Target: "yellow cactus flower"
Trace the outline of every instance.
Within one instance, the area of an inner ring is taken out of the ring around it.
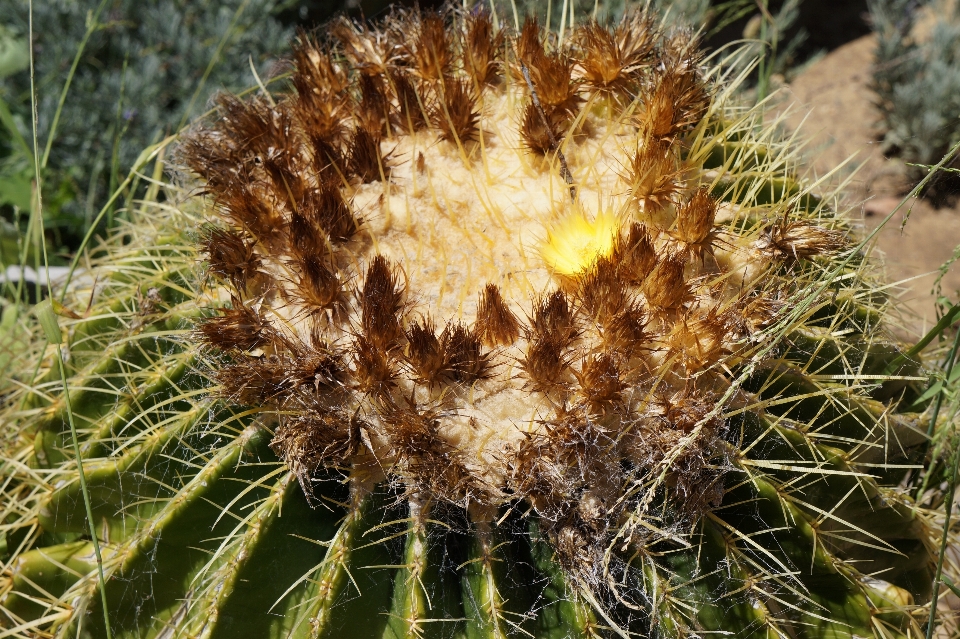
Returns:
[[[607,257],[612,253],[619,230],[619,221],[611,211],[600,211],[592,222],[581,211],[568,216],[547,232],[547,236],[540,246],[540,254],[548,266],[560,275],[573,276],[586,271],[601,257]]]

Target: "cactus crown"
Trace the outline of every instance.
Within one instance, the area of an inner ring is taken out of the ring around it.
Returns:
[[[535,509],[567,568],[595,572],[611,529],[648,497],[645,490],[622,500],[623,487],[662,469],[669,474],[668,504],[681,515],[695,518],[720,497],[724,453],[718,399],[729,388],[731,370],[750,358],[751,338],[770,321],[783,293],[768,277],[787,260],[807,258],[842,247],[841,235],[809,221],[792,222],[786,213],[777,233],[756,228],[738,232],[718,224],[717,174],[700,167],[712,91],[692,33],[666,33],[644,12],[636,12],[612,29],[588,21],[563,43],[528,18],[516,36],[496,27],[490,13],[443,12],[396,14],[377,30],[340,20],[319,40],[302,35],[294,51],[293,92],[279,100],[220,98],[221,119],[194,132],[183,148],[184,161],[205,180],[205,191],[224,225],[202,239],[211,273],[223,280],[232,302],[199,328],[204,341],[230,357],[216,375],[225,398],[273,409],[279,420],[272,447],[297,474],[308,496],[311,476],[322,466],[342,468],[357,482],[378,482],[384,475],[421,504],[440,501],[468,507],[474,518],[489,519],[506,503],[524,499]]]

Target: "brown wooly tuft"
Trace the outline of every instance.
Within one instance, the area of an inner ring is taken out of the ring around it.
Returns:
[[[678,206],[675,237],[684,244],[691,253],[702,258],[705,253],[712,253],[712,248],[715,237],[714,227],[717,208],[717,203],[706,187],[700,187],[693,194],[687,202]]]
[[[404,287],[400,282],[398,270],[384,256],[377,254],[368,267],[362,289],[359,294],[362,334],[369,342],[386,351],[395,349],[402,335],[401,318],[404,308]]]
[[[518,61],[526,66],[539,100],[547,112],[560,111],[570,116],[575,115],[582,100],[577,92],[577,84],[572,77],[573,61],[562,51],[556,51],[550,54],[546,53],[541,37],[541,31],[536,18],[526,17],[517,46]],[[518,78],[525,82],[521,71]]]
[[[277,356],[255,357],[242,355],[236,358],[236,362],[223,367],[215,372],[214,377],[220,386],[220,396],[236,403],[252,407],[279,406],[291,389],[288,376],[289,365]]]
[[[602,324],[601,338],[605,351],[618,357],[621,361],[626,362],[640,355],[642,351],[648,348],[651,336],[646,329],[648,319],[639,301],[635,299],[630,301],[616,313]]]
[[[573,372],[579,384],[578,393],[583,397],[584,403],[589,413],[593,415],[601,415],[611,413],[622,401],[622,391],[628,386],[621,378],[621,372],[613,355],[605,353],[598,353],[586,357],[581,363],[580,370]]]
[[[423,109],[423,99],[418,93],[409,76],[409,72],[401,69],[390,69],[390,81],[397,99],[392,121],[394,127],[409,134],[423,129],[427,126],[428,121]]]
[[[480,339],[462,323],[448,324],[438,338],[432,320],[428,318],[411,324],[406,333],[408,345],[407,350],[407,359],[417,376],[418,381],[430,387],[456,382],[471,383],[489,376],[490,355],[482,351]]]
[[[690,297],[690,285],[685,281],[684,272],[686,261],[685,252],[675,250],[664,255],[659,259],[651,272],[641,285],[641,289],[647,301],[651,306],[661,309],[676,309],[682,306]]]
[[[528,319],[530,326],[527,330],[527,341],[526,354],[521,364],[533,389],[546,394],[556,391],[561,391],[567,387],[567,370],[571,362],[569,348],[578,335],[574,314],[564,293],[557,289],[553,293],[534,301],[533,315]]]
[[[488,283],[480,295],[475,326],[475,332],[482,342],[488,346],[492,347],[508,345],[514,343],[520,336],[520,323],[503,299],[500,289],[496,284]]]
[[[539,432],[525,433],[525,437],[520,443],[516,458],[518,463],[511,473],[515,494],[531,497],[539,513],[549,519],[561,519],[558,510],[568,507],[563,502],[574,501],[581,485],[588,482],[595,469],[591,467],[600,449],[613,445],[605,429],[583,412],[581,407],[560,409],[555,418],[544,422],[545,428]]]
[[[500,71],[502,54],[505,42],[505,33],[499,29],[495,34],[491,14],[484,9],[475,11],[471,11],[463,20],[464,32],[462,43],[463,67],[467,74],[474,84],[474,88],[479,91],[485,87],[497,83]]]
[[[440,138],[453,143],[462,143],[475,140],[479,132],[479,124],[480,115],[477,109],[477,100],[472,89],[466,80],[448,79],[442,83],[442,96],[432,110],[431,119],[440,132]]]
[[[704,313],[690,314],[685,312],[674,325],[666,339],[669,349],[669,356],[678,358],[688,374],[699,372],[716,363],[724,352],[724,339],[728,333],[728,317],[716,308],[711,308]]]
[[[535,58],[545,57],[543,45],[541,38],[541,31],[536,17],[532,16],[527,16],[525,20],[519,36],[515,41],[515,53],[518,61],[527,65],[532,77],[533,71],[529,69]],[[519,69],[514,74],[521,83],[524,79],[521,71]]]
[[[578,332],[575,322],[575,317],[565,293],[559,289],[534,301],[533,308],[533,313],[529,320],[528,338],[541,336],[556,335],[563,341],[572,342],[576,337]]]
[[[365,127],[357,127],[354,131],[349,146],[349,155],[347,166],[349,174],[357,177],[361,183],[368,183],[381,180],[383,176],[387,173],[389,168],[388,157],[381,154],[379,136],[374,136]]]
[[[287,102],[276,108],[260,98],[245,102],[228,94],[222,94],[216,98],[224,119],[233,126],[226,127],[228,135],[232,137],[252,174],[263,173],[262,184],[271,191],[277,203],[284,203],[290,208],[294,208],[303,196],[306,184],[303,178],[303,164],[297,150],[298,146],[293,114]]]
[[[230,138],[221,134],[219,130],[199,126],[181,144],[178,150],[183,163],[193,172],[200,176],[205,184],[200,193],[217,193],[227,188],[237,179],[239,174],[238,167],[242,166],[243,158],[240,157],[236,146]]]
[[[347,165],[347,159],[344,154],[344,144],[340,141],[333,143],[318,138],[310,140],[313,159],[313,168],[319,180],[331,184],[343,181],[348,172]],[[343,137],[347,136],[344,131]]]
[[[179,150],[184,163],[206,181],[205,193],[212,194],[217,214],[235,226],[243,229],[256,240],[269,247],[278,247],[284,242],[286,224],[282,207],[277,206],[272,184],[266,184],[264,174],[252,160],[250,155],[233,136],[237,133],[227,126],[223,131],[217,132],[201,129],[189,136]],[[288,200],[285,193],[283,201]]]
[[[574,35],[574,41],[580,52],[578,65],[583,83],[596,93],[610,93],[624,100],[631,100],[644,70],[654,63],[656,42],[658,34],[653,18],[644,11],[636,11],[630,18],[622,21],[612,32],[594,19],[579,26]]]
[[[278,338],[270,323],[255,308],[245,305],[239,298],[233,297],[231,307],[218,309],[219,315],[208,318],[201,323],[198,329],[200,338],[203,343],[225,352],[237,350],[243,352],[253,350]]]
[[[329,252],[328,239],[325,233],[314,223],[298,210],[294,210],[291,214],[289,228],[290,241],[292,252],[299,256],[309,256],[324,255]]]
[[[360,91],[360,102],[357,108],[357,116],[358,128],[365,130],[372,139],[379,141],[387,131],[386,126],[389,120],[390,112],[390,103],[385,86],[387,75],[381,76],[362,75],[358,80]]]
[[[759,332],[773,323],[785,303],[786,296],[783,290],[776,290],[769,291],[756,291],[740,296],[729,313],[730,331],[737,338],[751,338]]]
[[[557,139],[556,132],[567,118],[561,114],[554,114],[553,124],[549,123],[550,118],[545,122],[539,111],[532,102],[524,107],[520,122],[520,130],[522,142],[527,149],[539,155],[545,155],[555,150],[553,140]]]
[[[818,255],[828,255],[836,253],[847,247],[848,243],[842,232],[817,226],[805,220],[790,220],[786,214],[780,220],[765,227],[760,238],[755,244],[758,249],[768,254],[772,258],[789,262],[812,258]]]
[[[651,92],[647,95],[642,108],[638,114],[638,129],[653,139],[672,141],[682,128],[682,113],[679,108],[674,91],[674,81],[669,77],[661,77]]]
[[[393,388],[397,376],[396,357],[402,335],[401,316],[404,310],[403,298],[405,289],[400,285],[397,271],[382,255],[378,255],[370,262],[362,289],[357,293],[360,310],[360,326],[351,348],[357,390],[375,395],[381,395]]]
[[[248,240],[244,233],[233,230],[226,230],[215,227],[209,227],[202,230],[200,243],[202,253],[206,255],[210,266],[210,272],[218,277],[229,281],[240,298],[244,295],[248,281],[255,277],[261,265],[261,261],[255,250],[255,243]]]
[[[647,134],[641,137],[640,145],[632,158],[624,178],[632,196],[645,210],[657,210],[671,203],[681,188],[681,171],[672,147],[669,143]]]
[[[486,379],[490,376],[490,363],[491,353],[483,351],[480,338],[471,330],[461,323],[447,324],[440,338],[446,357],[446,366],[453,381],[464,383],[471,383],[479,380]]]
[[[520,363],[529,381],[526,386],[533,390],[544,394],[561,393],[568,387],[568,370],[573,356],[568,351],[570,341],[555,333],[530,337],[527,345],[525,356]]]
[[[560,144],[570,124],[570,119],[567,113],[557,110],[545,110],[546,122],[540,112],[533,103],[528,103],[523,110],[520,123],[520,133],[524,146],[531,151],[539,155],[546,155],[557,150],[553,140]]]
[[[234,152],[233,159],[246,164],[256,159],[257,155],[263,156],[269,153],[287,153],[287,145],[291,140],[292,132],[285,117],[262,98],[258,97],[245,101],[233,95],[222,93],[217,96],[216,101],[221,117],[219,130],[224,135],[224,140]]]
[[[617,266],[617,277],[630,284],[637,285],[641,284],[652,271],[657,262],[657,255],[653,240],[649,231],[646,226],[638,222],[633,222],[625,234],[618,234],[610,260]]]
[[[261,197],[262,191],[254,189],[252,184],[246,184],[241,181],[245,178],[241,177],[218,193],[216,197],[216,207],[220,215],[238,227],[242,228],[270,250],[282,249],[287,238],[287,224],[281,208],[271,205]]]
[[[675,497],[670,503],[687,521],[694,521],[717,504],[723,495],[722,479],[725,471],[724,447],[717,445],[717,441],[725,434],[725,422],[718,417],[709,417],[715,403],[712,396],[691,385],[668,396],[655,392],[647,417],[632,432],[633,455],[645,466],[656,468],[670,456],[668,482]],[[686,446],[677,448],[682,439]],[[680,455],[672,456],[679,449]]]
[[[604,543],[603,531],[608,530],[610,516],[615,518],[618,504],[606,504],[603,495],[608,488],[622,484],[623,470],[617,465],[598,463],[615,444],[608,433],[580,407],[559,410],[555,418],[544,422],[544,428],[539,432],[526,434],[513,457],[515,461],[511,473],[511,482],[514,494],[529,499],[537,513],[544,532],[552,542],[558,561],[565,570],[588,583],[595,584],[598,576],[596,572],[602,565],[601,555]]]
[[[385,397],[396,384],[397,373],[395,349],[387,350],[377,343],[361,335],[357,335],[351,345],[352,367],[355,389],[363,393],[377,397]]]
[[[674,123],[678,130],[687,128],[694,125],[704,117],[710,102],[710,95],[702,76],[702,54],[699,37],[689,29],[679,29],[666,39],[661,49],[661,61],[664,67],[663,80],[670,84],[670,90],[676,101],[678,117]]]
[[[311,397],[322,392],[328,393],[343,388],[347,378],[347,373],[342,353],[327,344],[318,344],[308,345],[304,344],[295,349],[289,367],[289,378],[293,388],[308,388],[313,390]]]
[[[365,22],[354,22],[345,17],[336,18],[330,25],[328,32],[340,42],[343,54],[352,67],[365,76],[384,76],[388,70],[402,55],[400,42],[405,35],[399,37],[392,29],[370,29]]]
[[[434,386],[440,384],[445,371],[447,357],[442,344],[436,333],[435,327],[431,319],[427,317],[419,321],[414,321],[406,331],[407,345],[407,354],[406,359],[417,376],[417,381],[428,386]]]
[[[638,129],[651,139],[672,142],[684,131],[701,120],[711,100],[699,72],[699,54],[694,53],[697,49],[697,39],[690,33],[683,31],[667,40],[662,50],[660,63],[664,67],[655,84],[648,88],[641,96],[642,107],[637,114]],[[697,59],[691,61],[691,55]]]
[[[403,487],[409,497],[415,497],[422,502],[434,499],[449,503],[464,504],[483,499],[486,489],[467,470],[461,452],[440,434],[441,416],[433,410],[399,406],[391,403],[382,408],[381,415],[388,432],[388,437],[395,460],[392,470],[405,479]]]
[[[307,137],[314,144],[320,142],[337,145],[341,142],[351,113],[351,102],[347,89],[350,80],[343,66],[334,62],[329,48],[320,44],[303,31],[299,31],[293,50],[295,68],[291,78],[296,94],[293,107]]]
[[[628,293],[626,289],[624,280],[619,275],[617,262],[610,257],[599,257],[588,271],[578,276],[576,280],[576,294],[580,309],[585,313],[590,320],[599,324],[604,324],[622,310],[628,302]]]
[[[522,85],[526,83],[522,71],[526,68],[543,113],[531,102],[525,109],[521,119],[521,136],[526,147],[539,154],[555,151],[551,136],[559,142],[565,134],[582,101],[577,92],[577,84],[572,78],[573,62],[562,50],[547,54],[541,41],[540,28],[535,18],[527,17],[516,45],[518,62],[521,67],[515,74]]]
[[[430,11],[423,13],[415,9],[414,27],[416,31],[412,46],[408,48],[408,54],[413,63],[414,72],[424,81],[428,83],[437,83],[443,81],[451,72],[453,60],[452,48],[448,32],[448,27],[441,13]]]
[[[340,273],[331,264],[328,258],[321,254],[299,254],[294,262],[300,277],[296,283],[294,295],[310,312],[315,313],[328,310],[338,317],[346,310],[347,302]]]
[[[330,241],[337,244],[344,243],[352,239],[362,223],[354,214],[336,184],[324,180],[318,188],[308,190],[298,210],[302,215],[323,232]]]
[[[322,466],[337,467],[341,461],[354,455],[361,446],[361,423],[356,417],[323,407],[304,405],[293,415],[284,417],[270,444],[271,448],[295,474],[309,503],[313,506],[312,476]]]

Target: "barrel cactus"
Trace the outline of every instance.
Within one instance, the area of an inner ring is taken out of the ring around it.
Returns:
[[[907,497],[908,472],[926,452],[926,430],[914,412],[917,372],[883,331],[884,297],[833,196],[797,177],[798,147],[735,97],[741,76],[704,63],[694,35],[636,11],[611,27],[590,20],[554,35],[527,21],[450,8],[394,13],[378,26],[337,20],[320,35],[297,38],[288,88],[219,98],[212,115],[181,135],[171,156],[176,179],[144,202],[89,260],[86,278],[69,286],[55,307],[63,330],[64,389],[53,348],[39,345],[4,390],[3,569],[0,591],[2,636],[113,637],[579,637],[584,636],[917,637],[931,594],[937,521]],[[103,596],[71,435],[73,419],[104,577]]]

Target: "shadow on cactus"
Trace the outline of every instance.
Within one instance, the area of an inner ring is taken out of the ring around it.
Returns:
[[[637,12],[612,28],[587,22],[560,38],[528,19],[514,31],[487,13],[399,13],[375,28],[340,20],[316,39],[303,35],[295,45],[291,90],[279,96],[220,97],[216,115],[185,134],[177,153],[185,184],[170,189],[179,207],[147,201],[107,244],[89,282],[75,282],[66,295],[71,400],[104,557],[107,601],[114,637],[330,637],[687,636],[720,632],[742,637],[917,636],[932,577],[933,521],[896,488],[926,450],[917,415],[900,410],[917,398],[913,366],[886,372],[900,352],[879,330],[884,302],[834,205],[794,177],[798,151],[734,98],[738,78],[703,62],[692,35]],[[66,419],[63,389],[47,351],[37,379],[8,386],[6,422],[19,424],[6,464],[1,624],[10,636],[104,636],[98,584]]]

